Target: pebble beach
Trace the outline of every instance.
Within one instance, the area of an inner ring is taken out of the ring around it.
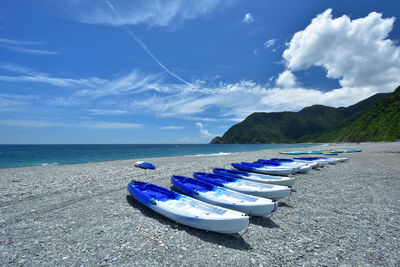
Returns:
[[[212,172],[213,168],[231,168],[229,163],[281,156],[278,150],[268,150],[220,155],[154,158],[141,160],[150,161],[158,167],[154,170],[146,170],[134,167],[136,159],[128,160],[81,164],[0,169],[0,266],[91,266],[95,265],[116,266],[400,266],[400,143],[392,143],[331,144],[326,148],[358,148],[364,152],[339,154],[339,157],[348,157],[349,161],[297,175],[291,196],[281,202],[277,211],[271,217],[252,217],[247,230],[232,235],[203,231],[176,223],[154,212],[132,198],[127,191],[128,182],[133,179],[150,182],[170,189],[170,175],[192,176],[195,171]]]

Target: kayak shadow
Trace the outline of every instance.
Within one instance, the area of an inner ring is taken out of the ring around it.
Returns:
[[[279,207],[293,208],[293,206],[285,202],[279,202]]]
[[[158,214],[135,199],[131,196],[127,194],[126,199],[130,206],[138,210],[145,216],[156,220],[162,224],[167,226],[171,228],[185,231],[189,234],[198,238],[206,242],[213,243],[222,246],[238,250],[247,251],[252,249],[251,245],[246,242],[243,237],[239,234],[226,234],[203,230],[194,228],[178,223],[163,216]]]
[[[270,217],[254,216],[250,218],[250,222],[254,224],[262,227],[273,228],[280,228],[280,226],[273,221]]]

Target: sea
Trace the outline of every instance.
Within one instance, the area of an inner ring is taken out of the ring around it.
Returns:
[[[74,164],[106,161],[147,158],[177,156],[194,156],[217,155],[245,152],[269,149],[280,149],[283,151],[308,146],[314,146],[317,144],[86,144],[79,144],[77,145],[0,145],[0,169],[33,166],[41,166]]]

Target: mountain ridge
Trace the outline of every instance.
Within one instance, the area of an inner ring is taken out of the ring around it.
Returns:
[[[297,112],[288,112],[290,111],[265,113],[266,112],[254,112],[241,122],[233,126],[221,137],[217,137],[212,140],[210,144],[265,143],[286,143],[309,142],[321,142],[346,141],[350,142],[371,141],[393,141],[400,138],[400,114],[400,95],[400,85],[393,93],[379,93],[350,106],[337,108],[321,105],[314,105],[304,108]]]

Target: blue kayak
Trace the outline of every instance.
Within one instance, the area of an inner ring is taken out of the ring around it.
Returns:
[[[137,167],[139,167],[145,169],[155,169],[156,167],[155,165],[149,162],[137,161],[135,165]]]
[[[184,193],[194,198],[208,203],[243,212],[247,214],[259,216],[264,216],[269,215],[278,208],[278,203],[269,199],[244,194],[221,187],[195,179],[188,177],[174,175],[171,177],[171,181],[175,187]]]
[[[285,198],[289,196],[291,192],[290,188],[286,186],[275,185],[255,182],[247,180],[224,176],[211,173],[197,172],[193,174],[195,178],[205,182],[209,183],[229,189],[242,193],[276,200],[277,199]]]
[[[131,181],[128,185],[128,190],[135,199],[156,212],[172,220],[185,225],[200,229],[223,233],[236,233],[245,229],[249,223],[249,217],[243,213],[236,211],[208,204],[165,188],[149,183],[138,181]]]
[[[346,149],[342,151],[346,153],[363,152],[362,151],[361,149]]]

